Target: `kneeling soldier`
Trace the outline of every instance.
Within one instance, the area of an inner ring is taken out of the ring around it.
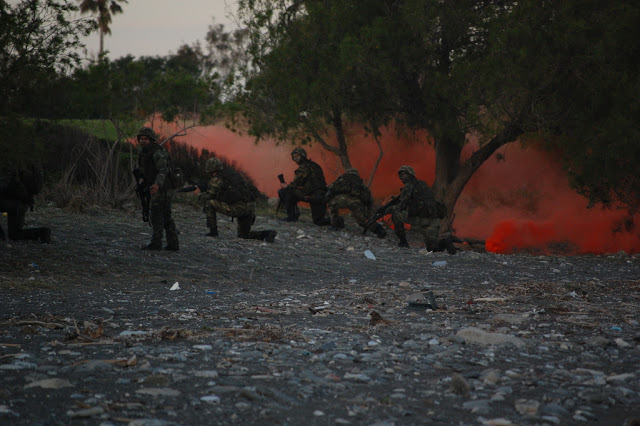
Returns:
[[[390,207],[388,213],[391,213],[395,232],[399,239],[398,245],[405,248],[409,247],[406,237],[405,223],[411,224],[412,230],[416,230],[422,235],[427,250],[437,252],[447,250],[449,254],[455,254],[457,250],[450,238],[439,238],[440,223],[444,215],[438,208],[438,204],[430,187],[424,181],[418,180],[412,167],[403,164],[398,171],[398,176],[404,185],[399,196],[396,204]]]
[[[238,172],[231,168],[223,166],[222,162],[217,158],[213,157],[206,161],[206,172],[212,175],[206,194],[205,209],[207,220],[207,226],[210,231],[207,235],[214,237],[218,236],[217,220],[216,213],[218,213],[237,218],[237,237],[245,239],[252,239],[263,240],[273,243],[276,236],[276,230],[251,231],[251,227],[255,221],[255,197],[248,184]]]
[[[372,231],[380,238],[386,237],[386,231],[381,223],[375,222],[369,225],[367,223],[373,202],[373,198],[369,189],[364,183],[356,169],[350,168],[328,187],[326,198],[330,210],[331,228],[335,230],[340,229],[344,227],[344,220],[339,214],[339,209],[349,209],[357,223],[366,230]]]

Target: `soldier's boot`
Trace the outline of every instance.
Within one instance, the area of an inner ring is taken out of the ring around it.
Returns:
[[[22,229],[10,236],[11,239],[18,240],[39,240],[43,243],[50,243],[50,230],[47,228],[41,227],[43,228],[28,228]]]
[[[45,227],[40,227],[39,229],[38,227],[39,233],[39,238],[41,242],[42,243],[46,244],[50,244],[51,242],[51,231],[49,228]]]
[[[167,246],[164,247],[164,250],[177,252],[179,250],[179,246],[178,233],[173,220],[170,221],[165,227]]]
[[[394,230],[396,235],[399,239],[398,247],[405,248],[409,248],[409,246],[408,242],[406,238],[406,231],[404,227],[404,223],[400,222],[396,223],[394,221]]]
[[[162,244],[160,243],[154,243],[153,240],[150,244],[142,246],[141,249],[144,250],[154,250],[154,251],[163,249],[162,248]]]
[[[378,238],[382,239],[386,237],[386,231],[384,227],[381,223],[377,223],[376,227],[374,228],[374,232]]]
[[[215,227],[211,227],[210,229],[209,227],[209,232],[203,235],[207,236],[212,237],[217,237],[219,236],[218,229]]]
[[[273,243],[275,240],[277,233],[275,230],[266,230],[268,231],[263,231],[265,232],[265,236],[264,240],[269,243]]]
[[[449,255],[455,255],[458,249],[457,248],[453,243],[453,239],[450,237],[438,240],[438,250],[436,251],[447,251]]]
[[[339,230],[344,228],[344,220],[343,218],[338,216],[333,218],[333,221],[330,227],[331,230]]]
[[[162,239],[163,233],[162,228],[156,229],[158,228],[154,228],[153,230],[151,242],[147,245],[142,247],[143,250],[162,250]]]
[[[288,199],[286,201],[287,219],[286,217],[285,221],[290,222],[297,222],[300,214],[299,211],[297,204],[294,200]]]
[[[263,231],[253,231],[249,233],[250,237],[248,238],[252,238],[268,242],[269,243],[273,243],[277,234],[278,233],[274,230],[267,230]]]

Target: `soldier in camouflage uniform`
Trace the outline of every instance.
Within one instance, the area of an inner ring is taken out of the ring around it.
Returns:
[[[350,168],[329,186],[325,197],[328,203],[332,229],[336,230],[344,227],[344,220],[339,214],[339,209],[347,209],[351,210],[353,217],[360,226],[373,232],[380,238],[386,237],[386,231],[381,223],[376,222],[367,227],[366,223],[371,214],[371,208],[373,204],[373,198],[369,189],[364,183],[356,169]]]
[[[6,212],[8,221],[8,237],[12,240],[39,240],[43,243],[51,243],[51,231],[48,227],[24,228],[25,214],[29,209],[33,210],[35,196],[41,191],[43,184],[43,171],[41,165],[36,162],[23,167],[7,164],[0,166],[0,212]],[[0,225],[0,240],[4,240],[6,235]]]
[[[216,212],[237,218],[237,237],[245,239],[253,239],[262,240],[273,243],[277,234],[275,230],[251,231],[251,227],[255,221],[255,196],[250,187],[237,171],[229,167],[225,167],[219,159],[214,157],[207,160],[206,171],[212,175],[205,197],[205,210],[209,231],[208,236],[217,237],[218,233]]]
[[[423,181],[417,180],[414,170],[409,166],[403,165],[397,173],[404,185],[398,200],[398,203],[390,207],[387,213],[391,213],[395,231],[399,239],[399,247],[409,248],[406,236],[405,223],[411,224],[412,230],[417,230],[422,235],[427,250],[437,252],[446,249],[451,254],[455,254],[456,249],[451,240],[439,238],[440,223],[443,215],[438,211],[436,200],[430,187]]]
[[[281,189],[277,192],[285,207],[286,207],[287,215],[286,221],[293,222],[297,221],[299,214],[297,208],[297,203],[301,201],[309,202],[313,221],[314,224],[322,226],[330,224],[330,220],[326,217],[326,202],[324,198],[326,191],[326,183],[321,166],[315,162],[307,158],[307,153],[303,148],[298,147],[293,150],[291,154],[293,161],[297,163],[299,167],[295,170],[295,178],[289,185],[283,184]]]
[[[138,158],[138,166],[143,176],[138,183],[148,187],[151,195],[150,204],[150,221],[152,228],[152,235],[151,242],[142,248],[146,250],[162,250],[163,229],[166,234],[167,245],[163,249],[170,251],[179,251],[178,235],[172,213],[172,204],[173,188],[171,172],[171,160],[168,152],[156,142],[158,138],[155,132],[149,127],[142,127],[138,133],[137,138],[141,146]]]

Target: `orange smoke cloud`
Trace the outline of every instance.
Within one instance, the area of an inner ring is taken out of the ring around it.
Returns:
[[[499,253],[511,253],[519,251],[560,252],[564,254],[613,253],[622,250],[631,253],[640,253],[640,235],[637,229],[620,225],[629,219],[626,210],[587,209],[587,200],[570,189],[557,159],[547,152],[531,147],[526,149],[511,143],[483,164],[466,186],[456,205],[454,227],[457,235],[463,238],[486,240],[486,249]],[[280,186],[276,175],[283,173],[287,182],[292,180],[296,165],[290,158],[291,147],[265,141],[255,144],[252,137],[238,135],[220,126],[190,128],[188,136],[175,139],[197,148],[205,148],[234,162],[254,180],[259,190],[274,198]],[[379,200],[399,192],[402,185],[397,176],[398,167],[405,164],[413,167],[418,178],[432,184],[435,174],[435,156],[433,148],[421,140],[398,137],[394,130],[387,130],[380,138],[384,155],[376,171],[371,187],[374,197]],[[360,131],[355,131],[348,136],[350,143],[349,154],[353,166],[359,170],[366,183],[380,152],[373,139],[362,136]],[[344,171],[339,159],[317,144],[305,147],[308,157],[322,165],[328,184]],[[468,145],[463,154],[469,156],[474,145]],[[159,133],[170,134],[175,130],[159,128]],[[638,223],[640,218],[636,215],[633,219]]]

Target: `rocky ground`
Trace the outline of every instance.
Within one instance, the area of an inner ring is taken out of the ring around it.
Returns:
[[[235,224],[222,217],[220,238],[205,237],[204,214],[186,204],[174,208],[181,241],[179,253],[139,251],[139,246],[148,242],[150,229],[139,220],[139,213],[93,209],[81,215],[43,206],[28,214],[27,225],[52,227],[54,241],[49,246],[31,242],[0,242],[0,425],[91,424],[112,425],[279,424],[347,424],[628,425],[640,423],[640,257],[623,254],[596,256],[495,255],[467,245],[455,256],[426,252],[415,239],[410,249],[399,249],[392,234],[382,241],[370,234],[363,236],[350,218],[343,233],[313,226],[306,211],[300,223],[283,223],[265,209],[254,229],[274,228],[279,232],[274,244],[235,239]]]

